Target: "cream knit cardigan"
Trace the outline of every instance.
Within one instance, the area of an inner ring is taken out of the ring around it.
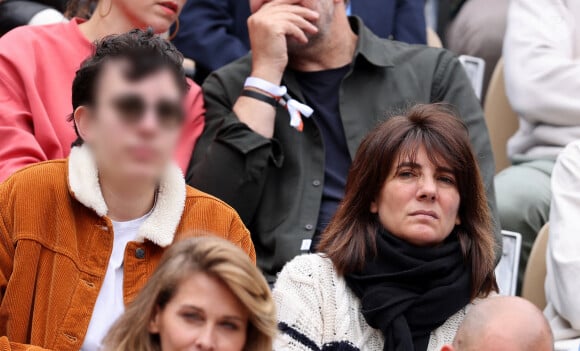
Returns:
[[[274,344],[274,350],[302,350],[306,351],[321,350],[382,350],[384,342],[381,332],[369,326],[362,315],[359,300],[346,285],[346,281],[337,275],[331,261],[317,254],[311,254],[297,257],[286,265],[279,276],[273,293],[278,311],[278,321],[281,332]],[[440,327],[431,333],[428,351],[439,351],[443,345],[451,343],[459,326],[464,318],[471,305],[468,305],[450,318]]]

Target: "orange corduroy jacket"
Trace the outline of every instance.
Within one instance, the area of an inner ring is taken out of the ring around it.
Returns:
[[[23,169],[0,185],[0,350],[33,350],[32,345],[53,350],[77,350],[81,348],[98,294],[106,272],[113,244],[113,227],[99,186],[96,167],[89,151],[83,147],[72,149],[69,159],[44,162]],[[124,299],[126,305],[134,299],[155,269],[165,249],[173,242],[187,237],[212,233],[239,245],[255,263],[255,251],[248,231],[235,211],[220,200],[185,185],[181,172],[174,166],[167,171],[160,185],[155,208],[139,230],[138,238],[126,246],[124,260]]]

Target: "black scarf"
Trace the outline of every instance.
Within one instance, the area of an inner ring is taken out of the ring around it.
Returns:
[[[457,235],[453,232],[439,247],[416,247],[382,230],[376,235],[377,256],[367,253],[365,265],[362,270],[345,276],[348,286],[360,300],[363,315],[370,326],[381,331],[385,337],[384,351],[423,351],[427,349],[431,332],[439,327],[450,317],[456,313],[470,302],[470,271],[464,261]]]

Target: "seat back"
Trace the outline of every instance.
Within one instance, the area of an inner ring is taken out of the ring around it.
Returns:
[[[485,101],[484,111],[493,151],[497,173],[510,165],[511,163],[507,155],[507,140],[517,131],[519,124],[517,115],[512,109],[507,98],[505,87],[503,66],[503,60],[500,58],[496,66],[489,85]]]
[[[495,271],[496,278],[498,283],[501,295],[508,296],[515,296],[517,287],[517,279],[518,273],[522,239],[521,234],[514,232],[504,230],[502,233],[502,256],[499,263],[496,268]]]
[[[485,66],[485,62],[482,58],[466,55],[462,55],[457,58],[462,64],[467,75],[472,85],[474,91],[478,99],[481,100],[482,96],[483,82],[484,78]]]
[[[546,258],[549,234],[549,224],[546,224],[539,232],[532,248],[525,273],[522,290],[522,297],[534,303],[538,308],[542,310],[546,307],[545,282],[547,272],[546,263]]]

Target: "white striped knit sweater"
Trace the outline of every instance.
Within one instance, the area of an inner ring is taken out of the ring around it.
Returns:
[[[274,345],[275,350],[325,351],[338,350],[342,351],[359,350],[381,351],[385,342],[381,332],[369,326],[362,315],[359,300],[346,285],[346,281],[337,275],[331,261],[316,254],[298,256],[286,265],[279,276],[273,293],[278,311],[278,321],[281,332]],[[440,327],[431,333],[428,351],[439,351],[443,345],[451,343],[459,326],[471,305],[468,305],[450,318]]]

